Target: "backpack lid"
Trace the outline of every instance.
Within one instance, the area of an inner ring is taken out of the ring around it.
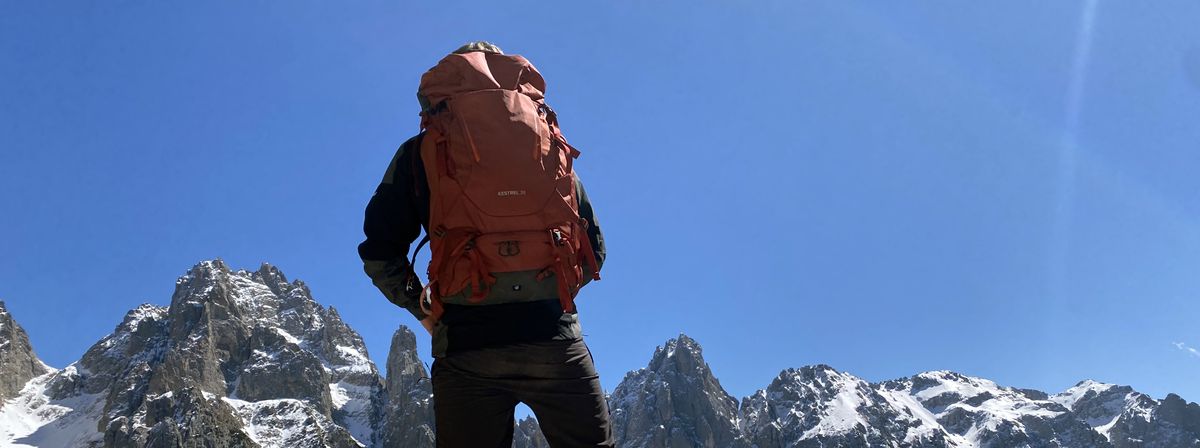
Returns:
[[[524,94],[536,101],[544,99],[545,81],[533,65],[522,56],[479,52],[448,55],[422,76],[417,96],[424,98],[422,106],[426,108],[436,105],[455,95],[467,92],[494,89],[514,90]]]

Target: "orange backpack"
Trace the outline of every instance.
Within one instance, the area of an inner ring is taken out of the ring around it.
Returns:
[[[420,149],[430,188],[429,240],[433,254],[428,268],[429,283],[425,291],[430,301],[430,312],[437,320],[443,311],[441,298],[465,297],[469,303],[479,303],[511,292],[493,289],[498,273],[535,272],[536,282],[557,281],[556,290],[564,312],[575,312],[573,299],[584,283],[584,266],[588,263],[593,278],[599,280],[598,266],[587,233],[588,223],[580,217],[573,161],[580,154],[561,134],[554,111],[544,102],[545,80],[524,57],[481,52],[448,55],[422,76],[418,93],[428,104],[421,114],[424,134]],[[520,284],[507,287],[520,290]]]

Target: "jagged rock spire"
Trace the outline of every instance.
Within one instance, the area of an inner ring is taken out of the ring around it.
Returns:
[[[35,354],[26,332],[14,319],[4,302],[0,300],[0,403],[9,398],[16,396],[24,387],[29,380],[51,371]]]
[[[550,448],[549,444],[541,430],[540,426],[536,419],[532,417],[526,417],[515,424],[513,442],[512,448]]]
[[[682,333],[656,350],[647,368],[629,373],[611,394],[610,403],[617,446],[630,447],[670,447],[679,446],[721,448],[749,446],[737,428],[737,401],[722,388],[704,359],[699,344]]]
[[[417,353],[416,338],[412,331],[403,325],[393,335],[387,363],[387,375],[386,384],[388,407],[384,410],[386,425],[383,437],[385,447],[409,447],[418,448],[434,446],[434,428],[432,390],[429,376]]]

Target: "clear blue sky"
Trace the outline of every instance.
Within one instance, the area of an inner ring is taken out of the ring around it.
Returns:
[[[961,2],[604,2],[564,6],[519,1],[493,8],[454,2],[0,2],[0,295],[29,332],[40,356],[57,368],[76,360],[138,303],[168,304],[175,278],[201,259],[224,258],[231,266],[252,269],[265,260],[309,284],[320,302],[336,306],[382,365],[393,329],[412,318],[386,302],[363,274],[356,254],[363,208],[397,146],[417,130],[415,88],[422,72],[463,41],[484,38],[530,58],[544,73],[567,134],[584,153],[578,164],[607,235],[610,256],[603,281],[586,289],[580,300],[583,324],[608,390],[628,371],[644,366],[655,346],[683,331],[699,340],[723,385],[738,398],[766,385],[783,368],[823,362],[873,381],[946,368],[1012,385],[1058,391],[1084,378],[1127,384],[1160,398],[1169,391],[1200,401],[1200,357],[1187,350],[1200,345],[1200,31],[1200,2],[1133,3],[1068,1]]]

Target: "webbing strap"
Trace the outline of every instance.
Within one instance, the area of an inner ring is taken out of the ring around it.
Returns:
[[[434,317],[434,321],[439,320],[443,311],[440,301],[430,293],[433,291],[435,281],[431,280],[422,290],[418,298],[418,303],[423,312]],[[430,237],[427,232],[417,246],[410,259],[409,268],[413,270],[415,275],[415,260],[421,249],[427,245],[430,241]],[[428,298],[429,304],[425,304]]]
[[[426,233],[411,256],[409,265],[410,269],[413,269],[415,264],[415,260],[418,254],[423,247],[430,242],[430,237],[428,233]]]
[[[592,267],[592,276],[593,280],[601,280],[599,264],[588,232],[589,224],[585,218],[580,218],[580,229],[581,249],[584,253],[582,259]]]

